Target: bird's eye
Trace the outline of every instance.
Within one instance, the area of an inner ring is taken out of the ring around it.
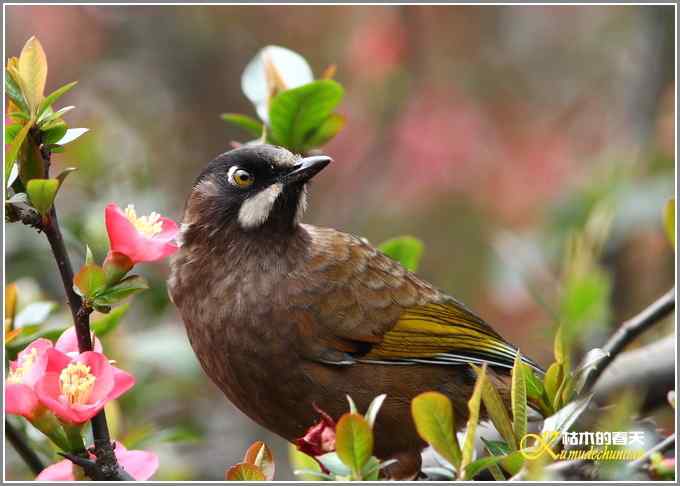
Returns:
[[[248,187],[252,185],[254,181],[254,178],[247,170],[236,168],[231,169],[228,174],[230,184],[243,189]]]

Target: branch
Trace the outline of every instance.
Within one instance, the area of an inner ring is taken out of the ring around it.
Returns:
[[[628,464],[628,468],[632,470],[641,468],[645,466],[653,454],[657,453],[657,452],[662,454],[668,450],[675,446],[675,434],[671,434],[662,441],[655,446],[649,450],[642,456],[638,459]]]
[[[54,204],[50,211],[42,221],[38,229],[43,231],[47,238],[58,267],[70,309],[73,317],[80,353],[93,350],[92,338],[89,319],[92,309],[86,306],[81,298],[73,289],[73,268],[64,243],[58,220],[56,209]],[[119,465],[116,459],[108,428],[105,412],[103,408],[91,421],[94,446],[94,454],[96,458],[96,472],[90,467],[92,475],[88,474],[92,479],[113,480],[129,480],[129,476]],[[43,165],[46,179],[49,177],[49,172],[51,153],[37,140],[31,139],[31,142],[42,148],[38,151],[43,159]],[[39,132],[35,137],[39,138]]]
[[[619,354],[609,367],[602,374],[592,389],[596,402],[604,402],[611,396],[620,393],[623,388],[635,388],[644,398],[643,411],[651,410],[662,404],[667,404],[667,392],[675,387],[675,335],[670,335],[659,340],[638,348]]]
[[[16,451],[28,466],[32,472],[36,475],[40,473],[46,467],[32,448],[26,443],[25,439],[19,431],[7,420],[5,420],[5,434]]]
[[[597,366],[588,372],[581,394],[585,394],[589,392],[595,384],[602,373],[614,360],[617,356],[625,347],[642,333],[667,316],[675,309],[675,289],[673,288],[640,313],[632,318],[624,322],[609,340],[602,349],[606,355]]]

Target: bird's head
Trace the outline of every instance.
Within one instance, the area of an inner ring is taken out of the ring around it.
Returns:
[[[185,230],[201,233],[205,236],[214,236],[225,230],[241,231],[251,233],[282,233],[291,232],[299,222],[306,207],[306,186],[310,180],[332,161],[326,156],[300,157],[283,148],[269,145],[251,145],[238,148],[225,153],[210,162],[197,179],[187,201],[184,220]]]

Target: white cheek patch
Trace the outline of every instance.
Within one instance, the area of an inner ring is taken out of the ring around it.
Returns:
[[[242,204],[238,214],[238,222],[244,229],[253,228],[261,225],[267,220],[276,200],[283,190],[283,185],[280,183],[276,183],[245,200]]]
[[[301,223],[304,214],[307,208],[307,185],[305,185],[302,190],[299,199],[295,217],[295,223],[297,224]]]
[[[176,239],[178,246],[183,246],[184,242],[184,236],[189,229],[190,228],[190,224],[186,223],[182,223],[180,226],[180,230],[178,235]]]

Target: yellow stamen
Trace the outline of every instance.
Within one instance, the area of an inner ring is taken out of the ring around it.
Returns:
[[[135,205],[129,204],[125,210],[125,214],[127,218],[139,232],[148,237],[152,237],[161,232],[162,228],[162,221],[160,221],[160,214],[153,212],[147,216],[137,216],[134,206]]]
[[[61,392],[68,400],[70,405],[77,404],[82,404],[86,403],[90,396],[96,380],[96,377],[90,373],[90,367],[81,363],[71,363],[60,372],[60,388]]]
[[[24,375],[28,373],[34,365],[38,352],[37,348],[33,348],[27,353],[25,353],[18,359],[17,366],[14,370],[11,370],[7,378],[7,383],[12,384],[21,384],[23,381]]]

